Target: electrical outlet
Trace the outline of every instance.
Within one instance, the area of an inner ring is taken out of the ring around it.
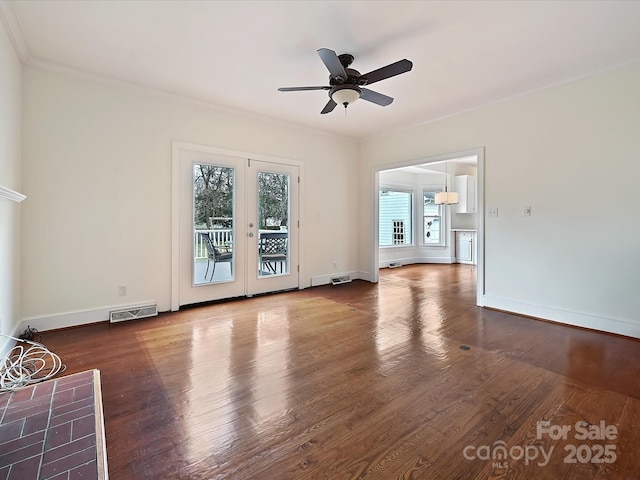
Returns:
[[[487,216],[490,217],[498,217],[498,207],[488,207],[487,212]]]
[[[119,286],[118,289],[119,296],[126,296],[127,294],[127,287],[125,286]]]

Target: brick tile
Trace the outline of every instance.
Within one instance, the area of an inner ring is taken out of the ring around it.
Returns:
[[[49,380],[35,385],[34,389],[33,398],[41,397],[46,395],[50,397],[53,392],[54,387],[57,381],[54,380]]]
[[[53,409],[52,418],[56,417],[60,415],[80,409],[87,406],[93,406],[94,402],[93,398],[83,398],[85,399],[80,399],[71,403],[65,404]]]
[[[33,433],[44,430],[46,430],[49,420],[49,412],[47,411],[29,417],[25,419],[25,423],[23,431],[23,435],[27,435]]]
[[[96,451],[95,447],[91,447],[73,454],[42,465],[41,474],[41,478],[45,479],[61,472],[72,469],[79,466],[96,459]]]
[[[1,467],[0,468],[0,480],[7,480],[9,473],[10,467],[8,464],[7,466]]]
[[[93,480],[97,479],[97,463],[95,460],[80,466],[73,469],[69,472],[69,480]]]
[[[52,401],[52,406],[54,409],[60,406],[73,402],[73,396],[74,392],[73,389],[65,390],[59,390],[57,387],[54,393]]]
[[[0,454],[0,465],[8,465],[19,462],[23,460],[37,455],[38,457],[42,451],[43,442],[39,442],[37,443],[33,443],[18,449],[12,451],[7,453]]]
[[[48,429],[47,434],[45,445],[45,449],[52,449],[71,442],[72,422],[68,422]]]
[[[5,443],[16,439],[21,436],[25,422],[23,418],[12,422],[0,424],[0,446]],[[4,448],[1,449],[4,451]]]
[[[24,435],[9,441],[2,444],[2,455],[8,454],[14,451],[25,447],[31,444],[43,442],[44,441],[45,433],[44,431],[40,431],[29,435]]]
[[[74,400],[77,401],[81,399],[93,399],[93,395],[94,391],[93,383],[79,386],[74,390]]]
[[[12,409],[10,406],[4,417],[3,423],[12,421],[34,415],[44,412],[48,412],[50,407],[49,402],[35,402],[35,404],[29,405],[23,405],[27,408],[17,409]]]
[[[56,387],[56,391],[62,391],[75,388],[79,386],[88,384],[93,383],[93,372],[85,372],[90,374],[89,375],[79,374],[69,376],[58,379]]]
[[[80,418],[72,422],[72,440],[75,440],[96,433],[96,422],[95,415],[92,414],[85,417]]]
[[[9,475],[7,480],[23,480],[38,479],[38,472],[40,464],[40,456],[38,455],[21,461],[12,465]]]
[[[0,411],[6,407],[9,401],[9,399],[11,395],[10,393],[2,393],[4,394],[0,394]]]
[[[56,417],[51,418],[50,423],[50,427],[51,427],[77,419],[92,414],[94,410],[93,404],[92,404]]]
[[[50,406],[50,396],[44,395],[42,396],[31,399],[24,400],[19,402],[12,401],[6,410],[6,414],[12,414],[42,406]]]
[[[94,435],[85,437],[48,449],[44,452],[43,461],[44,464],[53,462],[88,448],[95,447],[96,443]]]
[[[29,387],[21,388],[12,392],[11,395],[10,404],[13,403],[13,404],[21,402],[27,400],[31,400],[33,392],[33,387],[31,386]]]

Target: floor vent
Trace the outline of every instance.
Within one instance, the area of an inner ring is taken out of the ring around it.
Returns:
[[[351,282],[351,279],[349,275],[345,275],[343,276],[333,277],[331,280],[332,285],[338,285],[347,283]]]
[[[397,268],[402,266],[402,264],[398,262],[390,262],[388,266],[390,268]]]
[[[157,305],[153,304],[155,305],[150,305],[132,308],[111,311],[109,315],[109,319],[111,323],[119,322],[124,321],[155,316],[158,314]]]

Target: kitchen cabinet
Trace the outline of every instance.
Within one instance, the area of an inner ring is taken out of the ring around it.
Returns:
[[[458,193],[459,203],[458,201],[456,212],[459,213],[477,213],[477,208],[476,193],[477,179],[475,176],[465,175],[455,176],[456,186],[456,190]]]
[[[456,261],[459,263],[472,264],[476,264],[476,231],[455,231],[456,247]]]

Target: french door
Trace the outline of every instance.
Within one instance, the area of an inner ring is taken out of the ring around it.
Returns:
[[[237,297],[295,288],[299,287],[298,260],[298,166],[254,160],[197,148],[182,147],[174,148],[174,267],[177,273],[172,280],[172,309],[177,310],[180,306],[220,299]]]

